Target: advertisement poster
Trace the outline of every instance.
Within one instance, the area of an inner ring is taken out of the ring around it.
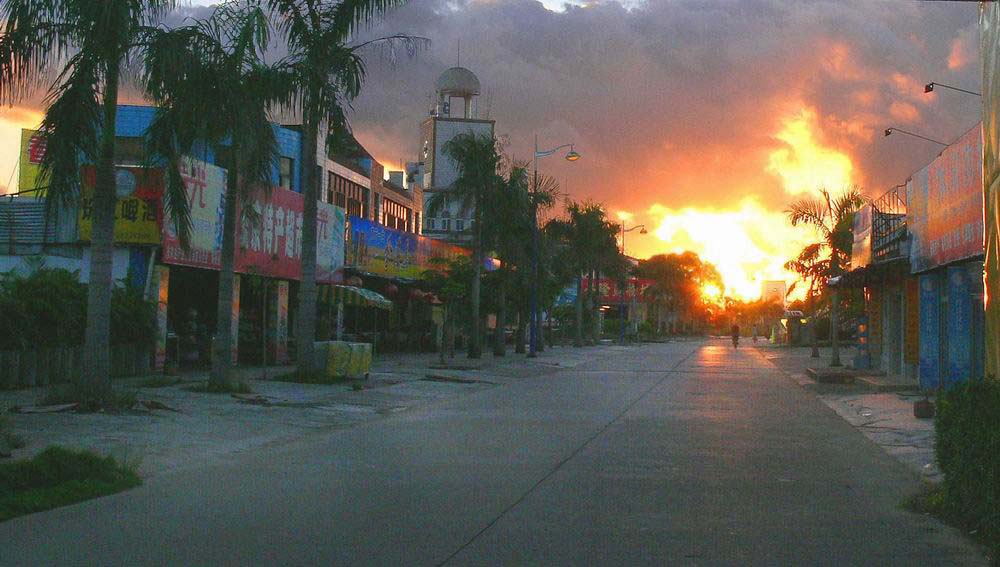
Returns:
[[[851,268],[855,269],[867,266],[872,262],[872,206],[867,204],[858,210],[853,219],[853,243],[851,251]]]
[[[438,240],[390,229],[367,219],[350,216],[350,230],[346,263],[351,266],[370,273],[396,277],[420,278],[423,272],[434,267],[433,258],[451,259],[461,255],[469,256],[470,250]],[[486,270],[493,268],[493,261],[488,258]]]
[[[908,224],[912,238],[910,256],[912,273],[919,273],[953,262],[983,254],[983,192],[981,159],[982,153],[982,125],[977,125],[948,147],[930,164],[915,174],[907,185]]]
[[[154,169],[145,170],[140,167],[117,167],[116,172],[116,179],[118,187],[131,187],[131,195],[117,200],[115,210],[114,242],[119,243],[159,245],[161,238],[163,175],[162,170]],[[78,214],[79,240],[88,242],[91,238],[93,205],[93,192],[96,180],[96,172],[94,166],[81,167],[81,193]]]
[[[157,313],[156,318],[157,330],[154,363],[154,370],[160,373],[164,368],[166,356],[167,320],[169,292],[169,268],[165,266],[157,266],[154,273],[156,278],[156,285]]]
[[[607,303],[620,303],[623,301],[630,302],[634,301],[641,302],[647,302],[650,300],[645,297],[645,290],[655,283],[653,280],[634,278],[629,278],[624,294],[621,293],[621,289],[620,282],[607,278],[599,278],[595,282],[598,292],[599,301]],[[590,288],[589,278],[584,278],[582,288],[584,293],[588,292]]]
[[[182,161],[181,175],[187,192],[192,226],[190,246],[187,252],[182,249],[172,222],[163,223],[164,228],[163,247],[163,259],[165,263],[220,270],[221,237],[226,187],[226,170],[196,159],[185,157]]]
[[[46,150],[46,142],[37,130],[22,129],[19,160],[18,192],[23,192],[46,186],[47,182],[42,178],[40,165]],[[44,195],[44,190],[29,195],[39,197]]]
[[[245,216],[238,211],[241,220],[237,225],[235,270],[240,273],[253,273],[270,277],[296,280],[301,277],[301,237],[303,221],[303,199],[301,194],[276,187],[269,195],[261,195],[253,202],[254,214]],[[164,223],[164,263],[176,264],[218,270],[221,266],[221,252],[226,174],[224,169],[190,158],[185,158],[182,175],[187,189],[193,227],[190,249],[187,253],[183,251],[171,223]],[[343,209],[326,203],[318,203],[317,246],[317,281],[321,283],[341,283],[343,278],[345,215]]]

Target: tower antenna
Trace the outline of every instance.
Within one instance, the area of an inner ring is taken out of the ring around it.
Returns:
[[[457,52],[457,57],[456,66],[460,66],[461,46],[461,41],[462,40],[458,39]]]

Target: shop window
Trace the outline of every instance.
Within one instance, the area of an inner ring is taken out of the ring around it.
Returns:
[[[279,186],[286,189],[294,190],[293,183],[294,160],[292,158],[284,157],[279,157]]]

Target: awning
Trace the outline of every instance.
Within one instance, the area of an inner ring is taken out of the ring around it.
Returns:
[[[392,301],[378,293],[367,289],[350,286],[338,285],[331,285],[327,286],[321,286],[320,298],[325,302],[342,303],[345,305],[354,305],[372,307],[389,310],[393,306]]]

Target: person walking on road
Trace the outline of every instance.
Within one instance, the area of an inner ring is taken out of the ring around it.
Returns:
[[[732,341],[734,349],[738,349],[738,345],[740,336],[740,328],[738,324],[734,323],[731,328]]]

